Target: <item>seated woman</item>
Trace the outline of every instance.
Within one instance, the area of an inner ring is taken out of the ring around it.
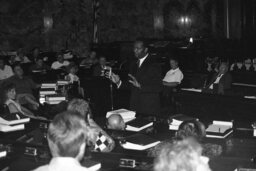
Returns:
[[[23,107],[17,102],[15,101],[16,97],[15,85],[11,83],[7,83],[3,85],[2,84],[1,99],[1,104],[4,104],[8,106],[10,113],[19,113],[25,116],[34,118],[35,117],[33,113],[27,109]]]
[[[159,144],[155,147],[149,150],[148,156],[157,156],[162,149],[166,144],[172,144],[175,142],[183,140],[189,138],[195,139],[196,141],[201,142],[206,135],[205,127],[204,124],[199,121],[195,120],[187,120],[189,121],[184,121],[179,127],[178,131],[176,133],[175,137],[174,137]],[[222,152],[222,147],[219,145],[207,143],[208,144],[203,144],[203,154],[210,158],[216,156],[220,155]]]
[[[15,85],[17,96],[16,98],[19,103],[23,105],[23,104],[27,104],[32,110],[37,110],[39,106],[39,104],[33,94],[33,90],[41,87],[41,85],[40,84],[36,84],[33,80],[28,77],[25,76],[22,67],[18,64],[14,66],[14,74],[12,77],[8,78],[7,82],[12,83]]]
[[[70,63],[70,64],[67,68],[68,75],[65,76],[65,80],[66,80],[71,84],[73,84],[72,87],[71,91],[70,89],[71,96],[78,97],[82,96],[83,98],[84,96],[84,90],[80,85],[80,80],[78,76],[76,74],[78,71],[78,67],[74,63]]]
[[[46,65],[43,60],[43,58],[37,58],[36,61],[36,63],[30,67],[30,70],[33,72],[45,72],[51,69],[50,66]]]
[[[99,126],[98,125],[92,118],[91,110],[90,109],[89,105],[85,100],[81,99],[74,99],[70,101],[68,105],[67,110],[77,112],[81,114],[85,119],[86,123],[87,122],[91,128],[95,129],[98,133],[98,139],[100,136],[104,136],[109,145],[104,148],[105,149],[100,149],[101,152],[108,152],[112,151],[115,146],[115,143],[113,139]],[[95,146],[94,150],[100,151],[96,149],[96,144],[95,142]]]

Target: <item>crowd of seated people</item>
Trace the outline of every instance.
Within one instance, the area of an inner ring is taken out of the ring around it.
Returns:
[[[239,72],[247,72],[245,71],[255,72],[256,70],[256,59],[251,59],[249,58],[243,61],[235,61],[235,62],[231,64],[230,69],[230,71]]]

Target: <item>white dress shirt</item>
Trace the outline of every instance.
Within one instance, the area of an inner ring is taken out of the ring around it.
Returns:
[[[139,68],[148,56],[148,54],[146,54],[146,56],[140,59],[139,60]]]
[[[58,62],[60,61],[55,61],[54,63],[53,61],[51,68],[54,69],[58,69],[64,66],[68,66],[69,64],[69,62],[68,61],[64,61],[63,63]]]
[[[181,83],[181,80],[182,82],[184,76],[183,75],[183,74],[179,68],[175,68],[177,69],[172,69],[167,72],[163,80],[163,81],[171,83],[169,82],[176,82]]]
[[[213,85],[214,84],[218,84],[220,80],[223,75],[222,73],[221,75],[219,75],[216,79],[214,83],[210,85],[210,87],[208,88],[213,89]]]
[[[13,71],[11,67],[7,65],[5,65],[3,71],[1,68],[0,71],[0,80],[3,80],[8,78],[12,76],[13,76]]]
[[[87,168],[82,166],[81,165],[75,158],[69,157],[54,157],[56,158],[52,158],[49,164],[42,166],[34,170],[35,171],[91,171]]]

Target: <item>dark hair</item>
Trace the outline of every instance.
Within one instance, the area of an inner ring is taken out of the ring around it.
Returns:
[[[73,62],[71,62],[67,67],[67,72],[69,73],[72,68],[75,68],[76,72],[78,71],[78,66]]]
[[[149,46],[148,42],[146,42],[144,38],[138,38],[134,41],[137,42],[141,42],[142,43],[144,48],[148,48]]]
[[[56,58],[57,58],[61,55],[63,58],[63,53],[61,52],[57,52],[56,54]]]
[[[205,130],[205,126],[200,121],[194,120],[190,120],[188,121],[184,121],[179,127],[176,138],[179,140],[182,140],[186,138],[194,138],[199,141],[201,141],[204,136],[205,138],[206,133]]]
[[[1,87],[0,96],[0,104],[4,104],[6,102],[7,98],[7,94],[10,90],[15,89],[15,84],[11,83],[4,82],[1,86],[0,89]]]
[[[170,57],[169,60],[170,62],[172,60],[177,62],[178,63],[179,63],[178,59],[175,57]]]
[[[81,145],[88,140],[88,135],[89,131],[87,125],[80,114],[74,112],[68,111],[66,111],[55,116],[49,127],[47,136],[50,149],[53,156],[54,157],[58,156],[65,157],[71,157],[75,158],[79,153]]]

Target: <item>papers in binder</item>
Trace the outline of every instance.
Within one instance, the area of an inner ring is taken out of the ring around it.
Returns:
[[[209,126],[206,130],[206,137],[215,138],[224,138],[231,134],[233,132],[232,127],[233,127],[233,123],[232,122],[220,121],[213,121],[213,124],[209,125]]]

